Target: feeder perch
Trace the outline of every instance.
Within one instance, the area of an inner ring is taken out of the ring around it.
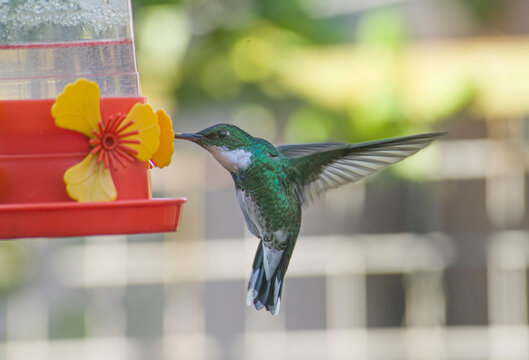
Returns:
[[[171,120],[163,111],[154,111],[140,92],[132,31],[131,5],[129,0],[74,0],[67,2],[38,0],[30,2],[8,2],[0,6],[0,239],[31,237],[55,237],[176,231],[184,199],[152,199],[149,170],[152,165],[166,165],[170,160],[173,139]]]

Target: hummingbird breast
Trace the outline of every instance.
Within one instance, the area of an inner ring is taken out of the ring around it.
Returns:
[[[274,159],[265,159],[262,164],[256,164],[255,159],[247,170],[234,175],[238,201],[250,232],[265,242],[265,245],[281,250],[285,248],[289,239],[296,239],[301,223],[301,204],[296,192],[287,180],[286,175]]]
[[[248,228],[251,233],[261,239],[265,236],[267,226],[266,225],[266,220],[256,202],[252,199],[251,195],[246,193],[247,192],[238,188],[236,191],[238,202],[245,219]]]

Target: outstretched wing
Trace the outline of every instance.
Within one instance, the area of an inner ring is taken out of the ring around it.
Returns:
[[[308,203],[327,190],[361,179],[392,164],[396,163],[421,150],[444,133],[427,133],[354,144],[340,143],[329,143],[298,145],[285,145],[277,147],[279,152],[296,163],[297,176],[296,189],[304,205]]]

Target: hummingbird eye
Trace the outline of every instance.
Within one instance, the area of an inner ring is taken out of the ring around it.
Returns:
[[[229,132],[226,130],[221,130],[217,132],[217,137],[220,139],[222,139],[229,135]]]

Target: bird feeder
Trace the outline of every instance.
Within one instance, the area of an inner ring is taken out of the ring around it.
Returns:
[[[153,199],[150,186],[150,167],[163,157],[170,159],[172,152],[173,131],[169,117],[162,111],[154,111],[141,96],[133,41],[131,6],[129,0],[83,0],[61,1],[37,0],[29,2],[13,1],[0,3],[0,239],[28,237],[53,237],[176,231],[183,199]]]

